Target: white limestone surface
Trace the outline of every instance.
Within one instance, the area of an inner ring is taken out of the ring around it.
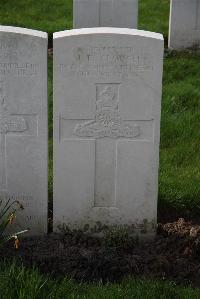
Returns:
[[[74,28],[102,27],[137,28],[138,10],[138,0],[74,0],[73,16]]]
[[[170,14],[169,29],[169,42],[168,44],[169,48],[180,50],[185,48],[196,47],[200,47],[200,0],[171,0]]]
[[[22,28],[4,26],[0,26],[0,198],[5,204],[9,198],[11,203],[15,202],[12,208],[19,208],[17,201],[24,206],[24,210],[19,211],[15,220],[9,231],[16,232],[29,228],[29,235],[40,235],[47,232],[47,206],[48,176],[47,167],[48,163],[47,146],[48,142],[47,137],[47,47],[48,40],[47,34],[43,32]]]
[[[71,228],[83,228],[87,225],[91,228],[97,225],[131,225],[136,233],[142,233],[146,236],[154,235],[155,231],[157,212],[157,187],[158,171],[162,77],[163,57],[163,38],[160,34],[130,29],[104,28],[94,28],[92,29],[81,29],[59,32],[54,34],[54,231],[59,231],[59,227],[64,224]]]

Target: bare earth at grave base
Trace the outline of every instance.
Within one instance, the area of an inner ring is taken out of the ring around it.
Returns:
[[[13,249],[13,243],[7,244],[4,248],[0,250],[0,259],[10,258],[14,257],[28,267],[37,266],[42,273],[50,274],[57,278],[61,277],[65,275],[78,281],[99,281],[108,282],[119,281],[129,275],[142,278],[155,278],[165,280],[175,281],[176,283],[186,285],[191,284],[200,288],[200,225],[190,222],[186,222],[182,217],[178,221],[171,223],[159,224],[157,235],[155,241],[142,244],[136,244],[135,240],[124,233],[108,233],[102,238],[95,237],[78,231],[74,232],[70,232],[60,235],[50,234],[49,236],[41,238],[25,238],[21,243],[20,249],[17,251]]]

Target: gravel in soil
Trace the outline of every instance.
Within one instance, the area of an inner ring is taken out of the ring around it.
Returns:
[[[84,233],[80,231],[67,232],[64,234],[49,234],[48,236],[37,238],[23,238],[19,250],[14,250],[12,242],[7,243],[0,251],[0,260],[14,258],[28,267],[37,266],[41,272],[50,274],[54,277],[58,278],[65,275],[79,281],[91,281],[116,282],[130,275],[135,277],[146,278],[154,278],[173,281],[179,284],[200,287],[200,225],[192,222],[188,222],[181,218],[177,221],[158,225],[156,239],[150,242],[139,243],[132,237],[123,233],[116,235],[112,233],[108,234],[103,237],[96,236]]]

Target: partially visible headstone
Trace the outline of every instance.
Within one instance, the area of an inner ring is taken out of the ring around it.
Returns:
[[[102,27],[109,27],[130,28],[137,28],[138,10],[138,0],[74,0],[73,20],[74,24],[74,28]]]
[[[159,152],[160,121],[163,55],[163,38],[161,34],[129,29],[105,28],[94,28],[92,29],[83,29],[60,32],[54,34],[54,227],[55,231],[64,224],[71,228],[83,228],[86,224],[90,229],[96,225],[130,225],[136,232],[148,237],[155,232],[157,213],[157,187]]]
[[[177,49],[181,49],[193,47],[200,47],[200,0],[171,0],[170,16],[169,33],[169,48]]]
[[[16,222],[10,230],[14,232],[30,228],[29,234],[34,235],[39,235],[47,232],[47,180],[48,176],[47,167],[47,96],[47,33],[21,28],[0,26],[0,199],[5,203],[9,198],[11,202],[18,201],[23,205],[24,210],[18,213]],[[13,208],[19,207],[16,203]]]

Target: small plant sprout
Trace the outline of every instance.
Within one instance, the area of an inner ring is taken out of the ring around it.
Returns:
[[[27,229],[11,235],[7,235],[6,232],[8,226],[13,225],[16,218],[16,214],[19,210],[23,210],[24,208],[22,204],[17,200],[13,201],[11,201],[11,199],[6,200],[0,199],[0,246],[1,246],[6,242],[12,239],[14,239],[14,246],[17,250],[19,248],[20,240],[19,242],[18,236],[28,231]]]
[[[28,230],[24,230],[20,232],[19,232],[16,234],[10,237],[12,238],[10,239],[14,238],[14,247],[15,249],[19,249],[20,243],[19,238],[18,240],[18,235],[28,232]]]

